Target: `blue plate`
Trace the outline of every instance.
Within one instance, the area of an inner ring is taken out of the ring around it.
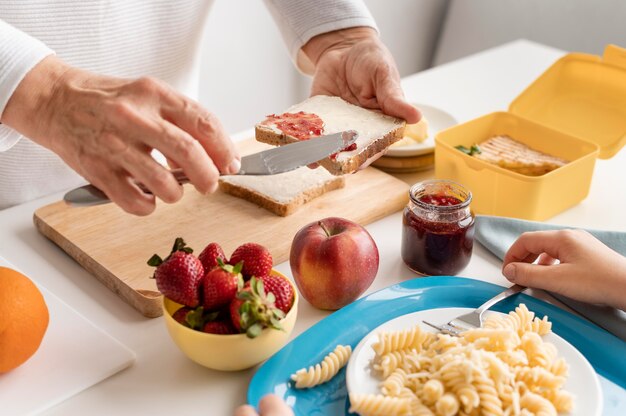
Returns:
[[[250,383],[247,401],[255,407],[265,394],[273,393],[284,399],[294,410],[297,415],[348,415],[349,405],[345,380],[345,368],[329,382],[311,389],[297,390],[288,378],[297,370],[320,362],[328,352],[338,344],[351,345],[353,349],[364,336],[383,323],[399,316],[422,310],[449,307],[476,307],[503,290],[501,286],[467,278],[438,276],[412,279],[375,292],[345,307],[325,318],[293,340],[259,368]],[[492,310],[507,312],[522,302],[539,316],[548,315],[553,324],[553,331],[573,345],[586,357],[597,373],[626,389],[626,343],[611,334],[589,322],[536,298],[522,294],[498,303]]]

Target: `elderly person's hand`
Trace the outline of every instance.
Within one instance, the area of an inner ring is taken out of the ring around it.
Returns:
[[[382,110],[386,114],[404,119],[409,123],[417,123],[421,116],[418,110],[406,101],[400,85],[400,79],[396,65],[390,53],[380,40],[375,30],[364,26],[324,33],[313,38],[303,47],[303,51],[315,66],[315,70],[311,93],[338,96],[349,102],[363,107]]]
[[[509,249],[504,258],[503,271],[504,276],[511,281],[524,286],[548,290],[584,302],[610,305],[626,311],[626,258],[606,246],[586,231],[578,230],[561,230],[557,231],[541,231],[525,233],[520,236]]]
[[[385,114],[406,120],[410,124],[417,123],[421,117],[420,111],[406,101],[401,87],[399,74],[394,60],[387,48],[380,40],[375,30],[367,27],[356,27],[326,33],[316,36],[304,45],[303,51],[315,66],[311,95],[327,95],[338,96],[351,103],[367,108],[380,110]],[[383,154],[382,153],[367,161],[364,167]]]
[[[252,407],[248,405],[241,406],[235,410],[234,416],[294,416],[292,411],[277,395],[268,394],[261,399],[259,403],[259,413]]]
[[[59,155],[71,168],[106,193],[109,198],[131,214],[146,215],[153,211],[155,206],[155,196],[170,204],[182,198],[183,190],[170,172],[151,157],[151,151],[155,149],[161,152],[173,166],[180,166],[199,192],[208,193],[216,190],[219,173],[236,173],[239,169],[239,156],[219,121],[197,103],[180,94],[164,83],[152,78],[130,80],[99,75],[68,66],[57,57],[51,55],[39,63],[21,82],[5,108],[1,121]],[[144,194],[135,183],[142,182],[154,195]]]

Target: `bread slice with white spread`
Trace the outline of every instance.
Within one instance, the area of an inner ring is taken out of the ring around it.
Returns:
[[[330,191],[345,187],[345,178],[331,175],[327,170],[321,168],[313,169],[303,167],[292,171],[268,176],[252,176],[242,175],[222,176],[219,180],[220,189],[228,194],[245,199],[280,216],[286,216],[291,214],[304,204]]]
[[[340,175],[354,172],[371,157],[379,153],[403,137],[406,121],[385,115],[380,112],[363,108],[349,103],[338,97],[316,95],[287,109],[283,114],[295,114],[316,115],[321,119],[322,125],[321,136],[347,130],[356,130],[359,135],[356,141],[355,149],[341,151],[334,155],[319,161],[321,165],[334,175]],[[306,134],[299,138],[285,133],[273,119],[271,115],[263,122],[255,125],[255,134],[258,141],[274,145],[282,145],[315,136]]]

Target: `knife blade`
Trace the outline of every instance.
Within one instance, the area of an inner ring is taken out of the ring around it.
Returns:
[[[349,146],[356,141],[358,134],[354,129],[288,144],[242,157],[240,171],[235,175],[271,175],[290,171],[309,164],[314,163],[339,151]],[[73,206],[93,206],[111,202],[103,191],[93,185],[89,184],[72,190],[66,193],[63,198],[66,203]],[[176,169],[171,171],[178,183],[184,184],[190,181],[181,169]],[[136,185],[145,193],[152,193],[142,183]]]
[[[243,157],[241,160],[241,167],[239,175],[270,175],[289,171],[318,161],[349,146],[356,141],[358,134],[354,129],[324,136],[314,138],[285,145]]]

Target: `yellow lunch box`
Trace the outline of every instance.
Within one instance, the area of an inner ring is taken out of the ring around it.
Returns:
[[[568,54],[558,60],[512,102],[508,112],[495,112],[442,131],[435,138],[435,174],[437,178],[454,180],[469,188],[473,195],[472,208],[475,213],[543,221],[577,204],[588,195],[596,158],[609,159],[622,148],[626,141],[626,50],[613,45],[607,45],[603,57],[579,53]],[[454,148],[460,144],[468,148],[497,135],[505,135],[534,149],[567,160],[567,164],[541,176],[529,176],[517,173],[473,157]]]

